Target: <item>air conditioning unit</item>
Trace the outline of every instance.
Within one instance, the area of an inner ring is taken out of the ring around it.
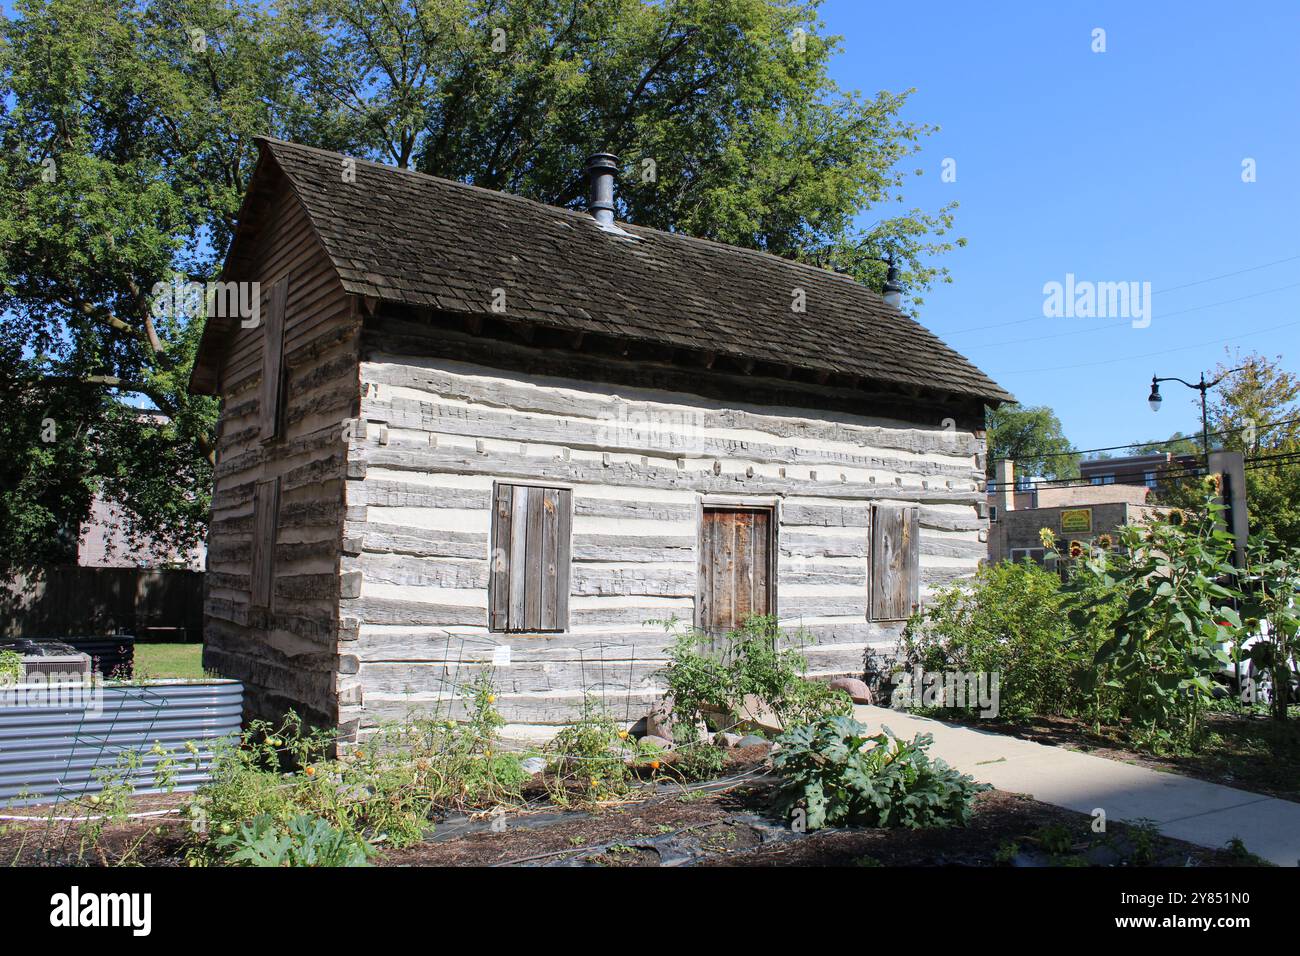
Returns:
[[[58,683],[83,682],[89,678],[92,668],[91,657],[83,652],[63,655],[55,655],[23,658],[24,672],[24,680],[29,683]]]
[[[76,651],[71,645],[58,641],[45,641],[25,639],[0,643],[0,650],[11,650],[21,655],[25,682],[57,683],[80,682],[87,680],[92,672],[92,661],[89,654]]]

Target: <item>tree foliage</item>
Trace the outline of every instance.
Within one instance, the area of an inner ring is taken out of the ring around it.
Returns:
[[[1258,353],[1243,354],[1231,351],[1206,378],[1211,380],[1224,376],[1230,369],[1240,368],[1209,393],[1207,406],[1212,448],[1241,451],[1247,460],[1246,479],[1247,505],[1251,535],[1275,540],[1284,547],[1300,547],[1300,459],[1278,457],[1300,453],[1300,378],[1282,367],[1280,357],[1271,359]],[[1156,497],[1162,504],[1195,509],[1199,499],[1195,481],[1184,475],[1161,481]],[[1201,441],[1197,441],[1193,453],[1200,455]],[[1199,396],[1192,402],[1199,416]]]
[[[1280,366],[1281,358],[1271,359],[1255,352],[1242,357],[1238,352],[1219,364],[1213,374],[1216,378],[1232,367],[1244,367],[1212,392],[1208,408],[1211,433],[1219,433],[1218,442],[1223,448],[1242,451],[1248,459],[1259,459],[1246,472],[1247,496],[1251,533],[1276,540],[1289,547],[1300,546],[1300,459],[1265,463],[1272,456],[1300,453],[1300,378]]]
[[[204,534],[214,450],[215,403],[185,390],[202,325],[182,314],[153,310],[159,283],[211,279],[219,268],[256,155],[252,137],[266,133],[564,205],[580,203],[584,158],[597,148],[618,152],[626,162],[620,214],[626,220],[761,249],[847,271],[879,288],[886,254],[897,257],[914,297],[947,275],[931,258],[950,248],[951,206],[929,213],[899,207],[907,158],[932,128],[901,118],[907,92],[863,96],[838,89],[828,75],[839,41],[822,30],[815,0],[611,0],[287,0],[273,8],[251,0],[21,0],[0,25],[0,329],[22,391],[22,423],[6,423],[0,441],[17,479],[5,491],[5,561],[47,553],[55,528],[75,527],[97,489],[121,508],[131,532],[184,548]],[[31,415],[52,408],[67,448],[42,448]],[[873,227],[854,227],[864,209],[876,213]]]
[[[1044,477],[1051,480],[1077,477],[1079,473],[1079,455],[1071,453],[1074,448],[1063,432],[1063,426],[1054,411],[1048,406],[1025,406],[1003,405],[986,411],[986,422],[988,446],[988,473],[992,477],[995,460],[1009,458],[1015,461],[1017,474]]]

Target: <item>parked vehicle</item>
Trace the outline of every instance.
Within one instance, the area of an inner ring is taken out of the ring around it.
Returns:
[[[1258,633],[1253,634],[1240,644],[1240,656],[1239,663],[1233,660],[1234,646],[1229,642],[1220,642],[1219,647],[1228,658],[1228,662],[1221,664],[1217,676],[1238,695],[1248,693],[1253,695],[1253,701],[1268,703],[1273,700],[1273,681],[1271,669],[1263,667],[1257,662],[1258,652],[1252,656],[1252,649],[1271,641],[1268,621],[1260,621]],[[1291,689],[1290,700],[1295,701],[1300,700],[1300,669],[1294,659],[1289,662],[1291,674]]]

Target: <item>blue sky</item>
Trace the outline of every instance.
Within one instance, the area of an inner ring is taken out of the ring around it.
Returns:
[[[1295,371],[1300,318],[1300,7],[1295,1],[1241,4],[1084,2],[869,4],[856,0],[828,0],[821,12],[828,31],[842,36],[844,51],[831,70],[841,87],[864,91],[915,89],[904,116],[941,127],[911,164],[925,171],[906,185],[905,205],[935,209],[952,198],[960,201],[955,232],[970,244],[943,257],[954,281],[928,292],[918,318],[1027,404],[1050,404],[1076,447],[1091,448],[1200,430],[1195,393],[1173,383],[1157,416],[1145,404],[1152,374],[1192,379],[1224,358],[1225,344],[1282,357],[1284,366]],[[1150,281],[1153,294],[1149,328],[1110,318],[1044,318],[1044,283],[1064,280],[1067,273],[1095,282]],[[1093,28],[1106,30],[1106,53],[1091,52]],[[939,179],[944,158],[956,160],[956,182]],[[1241,181],[1244,158],[1255,159],[1256,182]]]

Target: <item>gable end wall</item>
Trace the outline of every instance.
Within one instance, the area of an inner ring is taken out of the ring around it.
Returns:
[[[242,273],[225,279],[260,282],[261,316],[268,316],[274,283],[289,276],[284,326],[285,403],[283,436],[265,443],[260,436],[264,327],[236,329],[219,369],[221,400],[204,605],[204,667],[244,683],[248,715],[276,718],[291,708],[322,726],[337,722],[337,616],[339,596],[339,548],[343,519],[343,486],[346,463],[345,423],[356,415],[359,324],[353,298],[345,293],[296,198],[282,182],[261,214],[260,231]],[[279,519],[275,531],[271,608],[254,607],[251,598],[253,580],[254,490],[258,482],[280,478]]]

